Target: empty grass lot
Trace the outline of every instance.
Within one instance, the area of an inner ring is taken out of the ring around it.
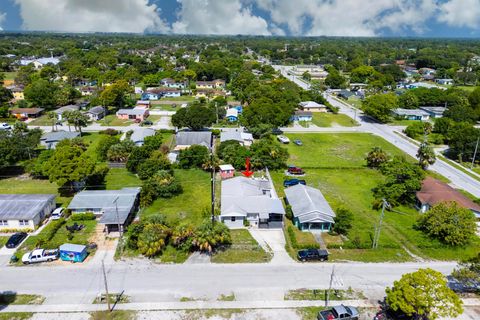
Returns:
[[[137,176],[137,175],[130,172],[125,168],[110,168],[105,180],[106,180],[106,190],[116,190],[127,187],[140,187],[142,184],[141,180]]]
[[[133,120],[118,119],[116,115],[108,115],[105,117],[106,118],[101,120],[98,122],[102,125],[100,126],[128,126],[135,123],[134,122]]]
[[[346,134],[329,134],[287,135],[291,140],[301,138],[305,145],[301,147],[293,145],[288,146],[291,157],[290,162],[306,168],[306,174],[304,178],[309,186],[320,189],[334,210],[342,205],[354,213],[355,219],[347,240],[340,244],[337,237],[325,237],[326,242],[330,249],[332,260],[386,261],[404,261],[414,259],[405,252],[404,247],[414,254],[422,257],[443,260],[456,260],[471,257],[478,253],[478,242],[472,244],[463,248],[452,248],[444,245],[438,241],[428,238],[414,227],[419,214],[413,207],[399,207],[395,208],[398,212],[386,212],[379,242],[379,247],[376,251],[371,249],[374,226],[378,221],[381,212],[372,209],[373,196],[372,189],[385,179],[377,170],[366,168],[364,157],[373,146],[380,146],[391,154],[400,155],[404,153],[376,136],[365,134]],[[272,175],[280,197],[284,195],[282,184],[284,178],[283,173],[277,172]]]
[[[319,127],[352,127],[358,125],[358,123],[346,115],[342,114],[324,113],[313,113],[313,118],[312,123]]]
[[[231,230],[232,245],[224,250],[219,251],[213,255],[211,261],[215,263],[265,263],[271,260],[272,256],[260,247],[255,239],[250,235],[249,230],[241,229],[239,230]]]

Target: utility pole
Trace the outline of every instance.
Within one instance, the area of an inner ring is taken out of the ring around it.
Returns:
[[[122,248],[122,240],[123,236],[122,227],[120,221],[118,210],[118,206],[117,201],[118,203],[119,196],[117,196],[113,201],[113,203],[115,203],[116,216],[118,228],[119,236],[119,240],[120,252],[121,254]]]
[[[325,298],[325,307],[327,307],[329,302],[329,298],[331,289],[332,289],[334,276],[335,272],[335,266],[333,266],[330,278],[329,288],[326,293]]]
[[[211,140],[211,149],[210,153],[211,167],[211,213],[212,225],[214,225],[215,221],[215,172],[214,157],[213,153],[214,137],[212,133]]]
[[[380,236],[383,219],[385,211],[385,207],[386,208],[388,204],[386,200],[384,199],[382,199],[382,210],[380,218],[378,223],[375,228],[374,238],[373,240],[372,249],[376,249],[378,246],[379,236]]]
[[[217,125],[219,120],[218,113],[218,106],[217,102],[215,102],[216,116],[216,123]]]
[[[106,295],[107,307],[108,312],[111,312],[111,309],[109,295],[108,289],[107,280],[105,269],[104,262],[102,259],[102,267],[104,282],[105,289]]]
[[[477,153],[480,140],[480,135],[477,139],[476,145],[472,161],[471,165],[471,169],[473,169],[476,156]]]

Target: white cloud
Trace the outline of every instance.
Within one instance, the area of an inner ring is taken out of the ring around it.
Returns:
[[[273,22],[281,25],[285,25],[292,34],[299,35],[360,36],[373,36],[378,34],[381,29],[386,28],[396,32],[407,27],[416,32],[423,32],[425,21],[433,14],[437,8],[435,0],[373,0],[366,1],[350,0],[298,0],[294,1],[288,0],[256,0],[259,7],[269,12]],[[304,30],[307,23],[308,29]]]
[[[438,19],[440,22],[444,22],[451,26],[460,27],[467,27],[475,29],[480,27],[480,0],[452,0],[444,3],[440,6],[441,13]]]
[[[172,29],[174,33],[202,34],[249,34],[268,35],[272,33],[269,29],[267,21],[261,17],[253,15],[250,8],[245,2],[238,0],[177,0],[181,6],[178,15],[178,20],[172,24]],[[278,30],[273,31],[278,32]]]
[[[1,13],[0,11],[0,31],[2,31],[3,30],[2,25],[3,23],[6,19],[6,13]]]
[[[159,16],[159,12],[156,5],[149,4],[149,0],[34,0],[14,0],[20,7],[20,13],[23,20],[23,28],[27,30],[45,30],[52,31],[85,32],[99,31],[104,32],[129,32],[140,33],[146,31],[152,31],[167,32],[168,28]]]

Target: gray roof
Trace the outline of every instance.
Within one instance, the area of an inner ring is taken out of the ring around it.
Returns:
[[[49,194],[0,194],[0,219],[8,220],[13,219],[17,220],[18,219],[30,220],[35,218],[51,201],[55,199],[55,195]]]
[[[251,133],[247,133],[239,131],[233,130],[229,130],[227,131],[222,131],[220,135],[220,141],[222,142],[232,140],[237,141],[242,143],[246,141],[253,141],[253,137]]]
[[[80,136],[80,132],[79,132],[78,132],[56,131],[58,132],[52,132],[46,133],[41,137],[41,141],[44,141],[45,143],[56,142],[66,139],[72,139]]]
[[[305,102],[300,102],[299,105],[304,108],[326,108],[326,106],[313,101],[303,101]]]
[[[320,190],[304,185],[299,184],[285,189],[285,194],[290,205],[294,216],[299,219],[300,223],[309,222],[329,222],[334,223],[335,214],[323,195]]]
[[[58,108],[54,112],[58,114],[62,114],[66,111],[75,111],[80,109],[80,106],[76,105],[69,105]]]
[[[104,212],[99,223],[108,224],[115,224],[119,222],[124,224],[133,208],[141,188],[137,187],[133,188],[124,188],[120,190],[91,190],[83,191],[75,195],[68,207],[68,209],[83,211],[87,211],[87,209],[100,209]],[[119,197],[116,204],[113,202]],[[118,210],[118,220],[117,217],[117,208]]]
[[[134,108],[132,109],[121,109],[117,111],[117,114],[137,115],[143,115],[145,114],[147,110],[142,108]]]
[[[85,245],[73,244],[68,243],[61,245],[59,248],[60,251],[74,252],[79,253],[83,252],[86,248],[86,246]]]
[[[210,148],[211,144],[211,139],[212,133],[209,131],[181,131],[183,132],[178,132],[176,135],[176,145],[186,146],[197,145],[201,145]]]
[[[432,106],[422,106],[424,107],[420,107],[420,109],[426,111],[427,113],[441,115],[445,112],[447,108],[446,107]]]
[[[400,116],[407,116],[411,115],[420,116],[429,116],[429,112],[428,114],[426,111],[418,109],[408,109],[398,108],[393,110],[393,113]]]
[[[96,106],[92,108],[87,111],[87,113],[98,115],[103,113],[104,111],[104,107],[100,106]]]
[[[150,136],[154,136],[156,132],[155,131],[154,129],[148,128],[138,128],[134,129],[132,134],[129,139],[135,143],[143,143],[145,138]]]
[[[234,178],[222,181],[221,192],[221,216],[245,216],[249,213],[259,213],[261,218],[268,218],[268,214],[271,213],[285,214],[285,212],[281,200],[277,198],[270,181],[266,179],[255,179],[243,177],[236,177]]]

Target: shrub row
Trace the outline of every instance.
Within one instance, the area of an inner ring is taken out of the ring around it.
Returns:
[[[295,232],[292,226],[288,226],[287,228],[287,232],[290,243],[292,247],[293,248],[297,250],[308,249],[313,248],[318,249],[320,248],[318,243],[313,243],[299,244],[296,237]]]
[[[95,214],[90,212],[88,212],[86,213],[72,214],[71,219],[73,221],[82,221],[95,220],[96,218]]]

